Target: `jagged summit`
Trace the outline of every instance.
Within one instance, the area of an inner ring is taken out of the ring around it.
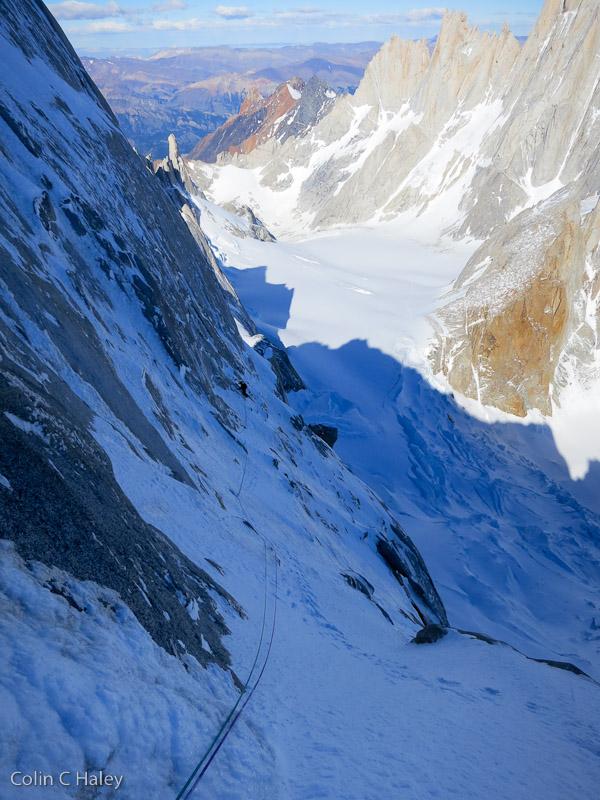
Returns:
[[[200,141],[189,154],[188,159],[214,162],[219,158],[223,163],[229,156],[251,153],[255,148],[268,143],[272,140],[282,143],[289,138],[304,135],[328,113],[335,102],[336,95],[319,76],[313,75],[306,84],[301,78],[294,78],[278,86],[272,95],[264,98],[256,91],[249,93],[244,100],[239,113],[226,122],[222,127]]]
[[[198,159],[209,162],[214,162],[220,153],[250,153],[257,146],[270,139],[281,124],[283,119],[298,102],[305,85],[301,78],[293,78],[277,87],[274,93],[265,98],[256,90],[251,90],[243,101],[238,114],[231,118],[221,127],[201,140],[189,154],[189,159]]]
[[[353,104],[359,106],[365,103],[372,105],[376,103],[384,110],[397,111],[403,104],[411,99],[420,83],[430,62],[430,52],[426,41],[402,40],[395,34],[380,50],[369,63],[362,79],[353,97]]]
[[[283,143],[291,137],[297,137],[306,135],[310,129],[316,125],[332,108],[336,100],[337,94],[328,87],[327,83],[314,74],[304,86],[297,104],[281,121],[274,133],[274,137],[278,142]]]

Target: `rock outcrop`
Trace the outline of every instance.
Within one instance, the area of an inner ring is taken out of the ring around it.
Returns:
[[[321,79],[313,75],[303,88],[299,101],[277,128],[274,133],[275,138],[282,143],[291,137],[298,137],[304,135],[329,113],[335,103],[336,93]]]
[[[178,187],[189,193],[201,193],[201,191],[193,182],[190,176],[185,162],[180,155],[177,141],[174,134],[170,134],[168,138],[168,154],[164,159],[153,162],[153,169],[160,179],[172,187]]]
[[[232,203],[227,203],[222,207],[226,210],[247,221],[249,224],[248,232],[240,231],[239,235],[243,237],[247,235],[260,241],[268,242],[272,242],[276,241],[275,237],[271,234],[259,218],[257,217],[249,206]]]
[[[585,358],[584,348],[580,348],[579,359],[588,360],[596,346],[597,317],[587,302],[585,317],[575,311],[582,292],[589,296],[595,310],[596,293],[591,286],[586,291],[592,259],[597,260],[597,242],[593,232],[595,211],[582,226],[580,203],[564,192],[531,209],[523,212],[508,225],[498,230],[475,254],[455,284],[454,291],[459,297],[439,311],[444,330],[434,356],[435,365],[462,394],[522,417],[530,408],[538,408],[545,414],[552,414],[552,399],[559,397],[561,380],[557,371],[571,336],[576,335],[591,346]]]
[[[468,396],[523,417],[533,407],[549,415],[566,388],[575,385],[589,386],[593,374],[597,377],[599,308],[597,303],[598,247],[598,198],[600,194],[599,152],[595,144],[600,136],[600,22],[596,3],[585,0],[561,3],[548,0],[517,62],[503,97],[505,122],[484,142],[483,163],[460,203],[466,214],[459,233],[485,238],[491,229],[496,231],[480,248],[455,284],[455,293],[462,296],[439,311],[443,331],[434,350],[434,364],[446,374],[452,386]],[[492,195],[494,203],[485,202]]]

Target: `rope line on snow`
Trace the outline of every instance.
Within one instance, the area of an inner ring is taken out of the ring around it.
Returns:
[[[264,636],[266,621],[267,591],[267,553],[266,542],[264,542],[265,550],[265,587],[263,613],[263,617],[260,638],[255,658],[249,675],[242,689],[239,697],[207,749],[194,769],[186,782],[176,797],[176,800],[183,800],[184,797],[189,796],[197,784],[195,783],[193,787],[187,792],[190,785],[206,760],[223,732],[236,711],[247,689],[256,668]],[[205,770],[203,770],[202,775],[204,774]]]
[[[237,498],[245,514],[245,509],[244,509],[240,500],[240,495],[245,479],[248,462],[248,452],[245,448],[245,458],[240,485],[236,493],[235,491],[233,495]],[[247,417],[248,413],[247,409],[247,405],[245,403],[244,408],[245,413],[244,420],[244,428],[247,429]]]
[[[252,528],[263,539],[265,564],[264,579],[264,596],[263,615],[260,638],[254,661],[248,677],[242,689],[239,697],[207,749],[182,788],[174,800],[187,800],[193,793],[240,717],[249,702],[261,679],[270,656],[274,637],[277,613],[278,591],[278,565],[279,561],[273,546],[262,533]],[[274,556],[275,576],[274,611],[270,637],[266,657],[255,683],[248,693],[248,688],[256,668],[263,643],[266,623],[267,609],[268,582],[267,557],[267,543]],[[239,488],[234,494],[244,515],[248,516],[240,497],[246,475],[249,451],[245,450],[245,460]],[[247,428],[247,405],[245,405],[244,427]],[[238,707],[245,696],[244,701],[239,709]]]
[[[189,798],[197,787],[200,781],[221,748],[246,707],[259,684],[267,665],[273,644],[277,613],[278,573],[277,559],[275,556],[275,601],[273,619],[269,643],[264,663],[254,685],[246,697],[242,705],[235,716],[208,760],[204,765],[190,789],[186,797]]]

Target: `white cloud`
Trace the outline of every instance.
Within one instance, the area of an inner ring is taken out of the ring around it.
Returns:
[[[443,17],[445,9],[443,6],[434,8],[414,9],[402,15],[408,21],[419,21],[436,20]]]
[[[100,19],[110,16],[126,16],[126,21],[115,21],[98,22],[70,27],[67,32],[71,35],[111,34],[158,31],[180,31],[240,29],[277,29],[284,30],[290,26],[333,30],[339,28],[394,27],[410,27],[438,23],[442,19],[444,11],[443,7],[429,7],[401,13],[381,14],[355,14],[348,12],[326,10],[311,6],[296,7],[288,11],[274,10],[271,14],[254,16],[254,12],[247,7],[219,6],[214,10],[212,18],[192,18],[184,20],[167,18],[159,19],[151,17],[169,11],[185,9],[188,5],[185,0],[162,0],[146,7],[148,14],[144,14],[140,8],[123,9],[114,2],[108,2],[102,6],[73,0],[66,0],[53,8],[62,8],[63,14],[68,13],[63,19]]]
[[[197,30],[208,27],[215,27],[211,24],[204,20],[195,18],[181,21],[165,19],[163,20],[156,20],[152,22],[151,27],[154,30],[159,30],[168,31],[179,30],[184,31]]]
[[[226,19],[245,19],[253,16],[254,12],[250,9],[246,7],[241,7],[225,6],[219,5],[215,10],[216,14]]]
[[[152,10],[156,12],[161,13],[168,11],[177,10],[183,10],[188,8],[188,3],[184,2],[184,0],[165,0],[164,2],[154,3],[151,7]]]
[[[79,0],[65,0],[65,2],[48,5],[49,10],[58,19],[74,20],[81,19],[104,19],[123,15],[127,12],[119,6],[116,2],[109,2],[103,5],[83,2]]]
[[[291,9],[291,11],[300,14],[310,14],[321,13],[325,10],[319,7],[305,6],[295,7]]]
[[[72,31],[78,35],[101,34],[111,34],[130,33],[138,29],[127,22],[124,22],[107,20],[103,21],[93,22],[81,27],[78,27],[76,31]]]
[[[369,24],[404,25],[408,24],[411,25],[420,23],[435,22],[440,21],[443,17],[445,9],[442,7],[435,8],[415,9],[404,13],[370,14],[365,16],[364,20]]]

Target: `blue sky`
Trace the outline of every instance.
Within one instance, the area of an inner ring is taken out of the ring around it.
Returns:
[[[275,7],[250,0],[234,0],[235,5],[185,0],[91,0],[65,0],[48,4],[79,53],[144,52],[173,46],[184,47],[222,44],[239,45],[385,40],[395,32],[403,38],[430,37],[438,33],[444,5],[437,5],[438,0],[426,0],[421,6],[413,0],[374,0],[368,3],[357,0],[315,0],[314,4],[279,4]],[[499,29],[505,19],[516,35],[528,34],[545,0],[464,0],[450,9],[467,11],[471,23],[490,29]]]

